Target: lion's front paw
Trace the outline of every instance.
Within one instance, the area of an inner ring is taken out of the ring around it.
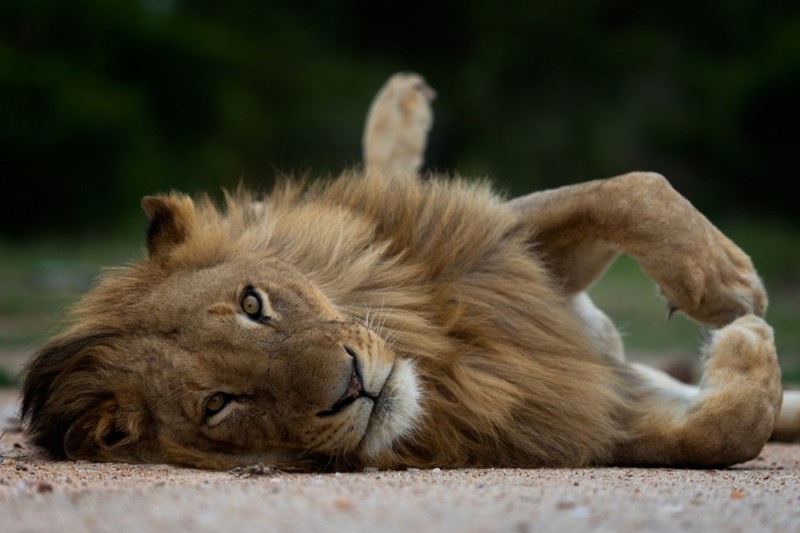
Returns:
[[[764,316],[767,306],[767,296],[762,282],[755,270],[749,257],[719,231],[713,228],[709,239],[677,257],[668,265],[661,264],[653,269],[659,271],[670,270],[666,275],[650,274],[659,281],[662,293],[667,297],[670,314],[679,309],[697,321],[719,327],[731,323],[739,317],[750,314]]]

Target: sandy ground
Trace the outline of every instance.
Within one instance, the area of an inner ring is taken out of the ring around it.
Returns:
[[[286,474],[258,468],[247,471],[209,472],[161,466],[52,462],[37,458],[24,442],[15,415],[18,408],[16,391],[0,391],[0,531],[173,531],[304,531],[392,532],[397,531],[684,531],[800,531],[800,445],[769,444],[757,459],[727,470],[691,470],[610,468],[521,470],[517,469],[372,471],[352,474]]]

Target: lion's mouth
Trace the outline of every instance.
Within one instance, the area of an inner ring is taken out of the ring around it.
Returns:
[[[327,417],[334,416],[342,412],[359,399],[366,398],[370,400],[374,403],[377,401],[377,396],[369,393],[364,390],[362,373],[360,367],[358,358],[354,351],[345,345],[345,350],[352,356],[352,367],[348,385],[342,397],[335,402],[331,408],[317,413],[317,417]]]

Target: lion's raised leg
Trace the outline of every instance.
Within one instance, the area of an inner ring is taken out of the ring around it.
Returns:
[[[400,72],[391,76],[374,98],[367,115],[362,142],[365,171],[366,175],[377,175],[383,178],[399,177],[403,179],[416,176],[423,163],[428,133],[432,125],[433,117],[431,103],[435,97],[435,92],[420,75],[409,72]]]
[[[749,258],[660,176],[652,173],[637,172],[606,180],[594,181],[533,194],[512,200],[509,205],[518,215],[520,231],[530,233],[532,243],[568,294],[573,295],[586,290],[604,272],[619,253],[625,253],[637,260],[642,268],[660,287],[673,309],[678,309],[700,322],[716,326],[726,325],[736,318],[750,313],[763,316],[767,302],[766,294]]]
[[[780,375],[771,329],[760,317],[748,315],[717,331],[708,347],[708,356],[699,388],[670,382],[670,378],[646,367],[634,367],[644,385],[637,399],[639,404],[627,427],[629,439],[618,447],[614,461],[621,464],[714,467],[728,466],[754,458],[769,438],[780,410],[782,393]]]

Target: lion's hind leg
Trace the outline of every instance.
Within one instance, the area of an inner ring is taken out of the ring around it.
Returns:
[[[367,115],[362,140],[365,174],[386,179],[409,179],[416,176],[423,164],[428,134],[433,121],[432,102],[436,96],[435,92],[420,75],[412,72],[399,72],[390,77],[374,98]]]
[[[698,387],[683,386],[656,372],[650,373],[640,367],[631,367],[640,380],[636,399],[639,403],[632,414],[627,427],[627,441],[618,447],[617,462],[621,464],[686,466],[691,467],[718,467],[727,466],[755,458],[769,438],[781,407],[782,393],[779,368],[771,329],[762,318],[752,315],[746,315],[717,331],[708,345],[703,377]]]

